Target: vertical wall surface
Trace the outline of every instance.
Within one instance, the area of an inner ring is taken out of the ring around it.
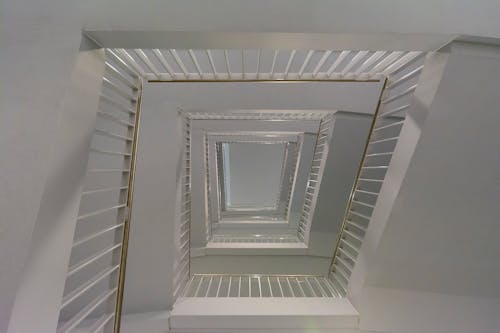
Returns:
[[[343,112],[335,114],[335,121],[327,160],[312,224],[308,254],[318,256],[331,257],[333,253],[345,212],[346,206],[367,139],[372,116]]]
[[[131,223],[124,297],[124,313],[156,311],[168,309],[173,303],[173,287],[172,283],[173,275],[175,247],[175,225],[177,198],[177,178],[180,171],[181,149],[182,145],[180,119],[176,107],[168,99],[164,98],[164,91],[161,85],[145,84],[143,90],[141,116],[141,123],[139,133],[134,192],[134,198]]]
[[[349,294],[353,303],[357,305],[357,300],[364,286],[368,268],[379,245],[389,216],[393,208],[394,202],[398,195],[400,188],[412,159],[413,154],[420,138],[423,126],[442,78],[448,59],[448,52],[444,51],[427,55],[424,67],[419,79],[419,84],[412,98],[412,103],[399,137],[395,150],[373,211],[372,217],[360,250],[357,261],[349,281]]]
[[[83,39],[74,70],[68,83],[68,91],[63,100],[62,111],[54,135],[55,144],[51,153],[48,157],[49,170],[36,220],[36,226],[33,233],[26,263],[24,267],[9,326],[9,332],[51,332],[55,331],[73,237],[88,156],[91,137],[94,129],[97,107],[104,67],[104,51],[88,40]]]
[[[68,15],[55,15],[52,6],[55,1],[17,1],[9,3],[2,1],[0,12],[0,129],[0,213],[0,332],[6,332],[11,310],[23,267],[30,248],[30,242],[47,178],[52,149],[61,115],[66,111],[60,102],[69,89],[68,82],[76,62],[81,36],[81,26]],[[61,4],[60,11],[65,10],[66,6]]]
[[[437,86],[425,86],[426,73],[422,73],[420,89],[432,88],[436,91],[431,103],[425,103],[426,117],[420,118],[418,114],[411,118],[412,126],[421,133],[414,141],[406,141],[406,148],[413,152],[378,245],[371,248],[372,253],[367,261],[365,286],[356,302],[360,306],[361,328],[392,332],[497,332],[500,325],[498,314],[500,298],[500,263],[498,259],[500,248],[498,237],[500,233],[498,199],[500,195],[500,156],[499,152],[500,132],[499,94],[500,76],[500,48],[480,44],[454,43]],[[404,147],[397,148],[393,160],[406,153]],[[401,135],[413,135],[413,131],[402,130]]]
[[[497,312],[500,307],[500,298],[471,297],[446,294],[388,288],[366,287],[363,293],[363,299],[357,308],[360,314],[360,327],[363,332],[392,333],[419,333],[423,332],[434,333],[468,333],[472,332],[491,333],[497,333],[500,326],[500,319]]]

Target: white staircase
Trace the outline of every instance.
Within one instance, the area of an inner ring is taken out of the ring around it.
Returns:
[[[358,327],[358,314],[347,298],[342,298],[330,280],[321,276],[233,275],[211,274],[193,275],[183,294],[176,302],[170,316],[169,325],[172,332],[307,332],[311,331],[332,332],[355,332]]]
[[[239,298],[234,297],[224,298],[183,298],[178,299],[174,306],[169,320],[171,332],[175,333],[200,332],[310,332],[357,332],[358,326],[358,313],[346,298],[328,298],[324,297],[304,298]]]

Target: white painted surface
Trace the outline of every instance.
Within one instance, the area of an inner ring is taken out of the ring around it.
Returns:
[[[27,259],[36,220],[49,171],[51,147],[54,145],[60,117],[64,111],[62,100],[69,90],[68,82],[74,69],[81,39],[81,25],[67,22],[66,17],[46,9],[47,1],[32,1],[28,3],[16,1],[2,1],[0,12],[0,70],[2,77],[0,84],[0,149],[2,157],[0,161],[0,208],[1,215],[0,222],[0,332],[6,331],[15,296],[21,279],[23,268]],[[65,12],[67,8],[63,3],[59,10]]]
[[[332,257],[339,230],[345,213],[345,209],[362,155],[365,146],[369,128],[372,120],[372,116],[364,116],[342,112],[336,114],[332,137],[330,141],[330,149],[324,172],[312,225],[309,246],[309,255]],[[378,97],[372,96],[373,108],[374,113]]]
[[[173,333],[241,333],[239,332],[246,333],[300,333],[305,332],[303,328],[296,329],[292,328],[287,328],[283,329],[277,328],[265,329],[267,328],[251,329],[233,328],[223,329],[217,328],[219,329],[178,329],[170,331]],[[346,329],[328,328],[321,329],[321,333],[370,333],[366,331],[360,331],[357,329]],[[371,332],[374,333],[384,333],[382,332]]]
[[[289,274],[316,275],[327,275],[330,258],[299,255],[272,255],[268,254],[263,256],[253,255],[214,255],[192,258],[191,267],[192,273],[250,274],[256,273],[263,274],[280,274],[285,275]]]
[[[421,135],[382,237],[379,247],[368,272],[368,284],[376,286],[444,293],[467,296],[500,298],[500,263],[498,259],[500,227],[498,222],[500,190],[500,156],[499,152],[500,132],[500,120],[498,87],[500,83],[500,48],[490,48],[478,45],[457,45],[453,46],[449,60],[437,92],[421,130]]]
[[[287,32],[334,32],[340,34],[337,43],[348,43],[357,37],[348,33],[365,33],[364,43],[369,42],[374,33],[377,44],[383,43],[390,39],[383,33],[421,33],[413,41],[428,41],[428,34],[465,34],[498,37],[500,33],[500,23],[496,19],[500,14],[496,0],[484,0],[472,2],[467,0],[445,1],[424,0],[416,2],[396,2],[389,0],[383,0],[376,3],[367,1],[315,0],[305,3],[299,0],[248,1],[228,2],[221,0],[208,3],[201,0],[193,0],[172,2],[167,6],[160,2],[146,6],[133,0],[128,0],[126,4],[108,0],[108,6],[97,6],[98,2],[92,1],[80,5],[83,15],[87,14],[86,28],[104,30],[153,30],[190,31],[203,30],[208,31]],[[400,45],[405,39],[400,36],[394,37]],[[152,39],[144,39],[145,44]]]
[[[209,229],[206,206],[208,200],[206,191],[205,160],[205,147],[204,140],[206,132],[257,131],[307,132],[312,133],[318,132],[319,120],[289,120],[277,122],[269,121],[247,120],[243,121],[235,120],[193,120],[191,124],[191,188],[192,192],[191,211],[191,247],[202,247],[206,245],[208,231]],[[212,227],[212,233],[215,229],[218,234],[245,234],[259,233],[264,227],[267,233],[297,234],[298,221],[302,212],[303,194],[306,184],[314,151],[315,136],[311,134],[304,134],[302,152],[299,161],[297,181],[293,194],[292,211],[288,221],[278,221],[262,223],[220,223]],[[234,105],[243,96],[249,97],[246,92],[248,84],[239,84],[239,89],[234,91]],[[260,91],[251,96],[255,100],[260,100]],[[213,99],[225,99],[220,91]],[[286,84],[281,89],[285,88],[282,95],[286,96],[286,88],[293,88]],[[274,98],[270,97],[267,102],[273,107]],[[293,112],[297,110],[279,109],[278,111]],[[218,205],[212,197],[210,206]],[[212,105],[217,104],[217,100],[206,103]],[[316,110],[307,110],[295,108],[301,111],[313,112]],[[264,109],[255,112],[273,111]],[[252,112],[252,109],[248,109],[244,112]],[[257,86],[267,85],[262,83]],[[269,88],[276,86],[272,84]],[[301,105],[307,104],[304,101]],[[321,102],[326,104],[326,100]],[[304,169],[301,165],[305,165]]]
[[[322,50],[330,49],[337,50],[371,50],[430,51],[438,49],[458,36],[454,34],[428,33],[409,33],[373,32],[345,33],[334,31],[320,33],[312,31],[306,33],[288,30],[278,33],[271,30],[231,31],[202,31],[198,30],[188,31],[148,31],[134,31],[122,30],[118,31],[94,30],[84,30],[90,37],[106,47],[132,49],[136,48],[145,49],[157,48],[162,49],[210,49],[247,50],[256,49],[271,50],[276,49],[294,51],[311,49]],[[150,72],[145,76],[149,79],[156,80],[157,76]],[[289,78],[298,78],[296,74],[290,73]],[[212,77],[212,69],[204,78]],[[460,37],[476,40],[475,36]],[[269,78],[269,74],[263,74],[260,78]],[[196,68],[192,68],[196,76],[199,74]],[[487,43],[492,42],[492,38],[485,38]],[[256,78],[256,74],[250,74],[246,79],[251,77]],[[306,72],[303,78],[312,78]],[[242,75],[234,75],[233,78],[242,78]],[[228,74],[219,76],[221,78],[228,78]],[[283,78],[284,74],[278,74],[279,78]]]
[[[383,196],[395,202],[385,226],[379,230],[369,229],[369,247],[364,242],[361,260],[358,264],[350,288],[354,303],[360,312],[361,328],[389,332],[498,332],[500,301],[499,293],[500,267],[498,259],[499,248],[498,201],[500,194],[498,146],[499,139],[498,84],[500,65],[500,49],[480,45],[454,44],[450,56],[442,55],[430,62],[436,70],[422,73],[423,82],[428,83],[417,95],[430,98],[418,99],[401,134],[403,139],[393,158],[399,158],[392,173],[386,176],[393,180],[402,179],[400,174],[405,175],[402,183],[393,183]],[[360,274],[366,274],[366,282],[359,281]],[[380,244],[376,242],[374,231],[381,237]],[[409,164],[407,153],[413,154]]]
[[[123,316],[122,319],[121,333],[167,333],[169,325],[168,320],[170,313],[165,311],[166,312],[159,312],[143,313],[131,314]]]
[[[168,329],[169,325],[169,319],[170,313],[166,311],[161,312],[157,312],[141,313],[124,315],[122,318],[121,333],[162,333],[173,332]],[[177,332],[192,333],[198,332],[209,333],[231,333],[235,332],[254,333],[301,333],[305,331],[302,329],[294,329],[290,328],[282,329],[249,329],[240,328],[236,329],[217,329],[213,330],[205,329],[199,329],[177,330]],[[323,329],[322,332],[329,333],[384,333],[380,331],[364,331],[345,329]],[[74,333],[86,333],[86,330],[78,330]]]
[[[500,325],[500,318],[497,313],[500,308],[500,300],[496,298],[490,298],[470,297],[405,290],[390,289],[367,287],[364,291],[363,300],[357,308],[360,314],[360,329],[377,332],[404,333],[468,333],[472,332],[491,333],[498,333]]]
[[[320,329],[334,328],[353,329],[358,328],[358,313],[346,298],[341,299],[327,298],[262,298],[257,301],[251,298],[180,298],[176,302],[171,312],[170,323],[171,328],[174,332],[179,329],[261,329],[309,329],[313,328]]]
[[[169,321],[170,311],[159,311],[157,312],[136,313],[123,315],[120,329],[120,333],[165,333],[170,332],[168,319]],[[74,333],[89,333],[91,325],[86,323],[72,332]]]
[[[137,163],[135,193],[127,269],[127,275],[124,302],[125,313],[156,311],[168,309],[174,303],[170,296],[172,275],[173,257],[176,180],[179,173],[180,159],[181,131],[177,124],[178,120],[178,108],[189,110],[221,110],[235,108],[242,109],[311,109],[311,104],[317,109],[337,108],[365,113],[374,112],[380,87],[380,83],[336,83],[324,84],[288,83],[283,84],[255,83],[174,83],[151,83],[144,86],[143,104]],[[300,267],[304,274],[325,273],[330,259],[322,258],[310,259],[311,265],[306,264],[306,258],[300,258],[287,264],[287,261],[270,261],[268,266],[273,267],[274,273],[293,273]],[[232,266],[238,261],[221,257],[210,261],[210,272],[222,272],[226,269],[233,270],[243,265]],[[256,258],[247,261],[245,272],[254,273],[267,273],[261,269]],[[207,272],[207,266],[203,266],[202,272]],[[249,272],[250,266],[255,270]]]
[[[75,227],[86,170],[87,158],[95,123],[99,95],[104,67],[104,54],[102,49],[95,49],[96,45],[84,39],[74,71],[68,84],[68,92],[63,100],[62,107],[63,111],[59,120],[59,127],[55,134],[56,143],[50,155],[49,171],[42,198],[27,260],[23,273],[9,325],[9,332],[54,332],[56,327]]]
[[[175,106],[168,98],[164,98],[163,91],[159,91],[157,86],[145,84],[143,92],[137,159],[130,235],[124,299],[124,312],[148,312],[168,309],[172,301],[173,285],[172,285],[175,250],[174,225],[177,197],[177,178],[180,172],[181,136],[180,121]]]
[[[299,242],[295,243],[211,243],[209,242],[204,250],[204,255],[277,255],[281,254],[286,255],[307,255],[307,246],[303,243]]]
[[[431,106],[447,63],[448,52],[439,52],[427,56],[424,69],[420,77],[419,85],[413,97],[412,106],[408,113],[405,123],[401,131],[391,164],[385,176],[384,182],[377,200],[370,222],[357,258],[357,262],[351,275],[348,288],[351,299],[356,306],[365,283],[367,272],[380,243],[388,219],[392,211],[393,206],[405,177],[406,172],[412,160],[412,157],[421,134],[423,124]]]
[[[342,222],[346,205],[365,143],[372,117],[346,112],[336,113],[333,134],[330,143],[330,149],[320,190],[319,198],[312,225],[311,239],[309,243],[309,249],[299,253],[315,256],[330,257],[333,253],[335,242],[338,236],[338,231]],[[276,247],[269,244],[260,244],[260,249],[252,250],[234,248],[246,246],[226,244],[215,244],[210,247],[218,250],[207,249],[207,254],[272,254],[267,251],[263,251],[262,248],[272,248]],[[282,254],[297,254],[300,252],[283,250]],[[295,210],[301,211],[301,207],[296,207]],[[373,109],[377,101],[373,100]]]
[[[399,32],[460,33],[500,37],[499,8],[495,0],[469,1],[442,1],[394,2],[387,0],[375,3],[363,2],[364,10],[360,10],[360,2],[319,0],[306,2],[277,0],[273,1],[209,2],[192,0],[188,1],[154,2],[145,7],[142,1],[101,1],[71,2],[59,0],[6,0],[1,3],[0,38],[0,71],[4,79],[1,83],[1,109],[0,116],[2,157],[0,166],[1,186],[0,209],[2,213],[0,240],[0,330],[5,330],[23,266],[25,262],[48,170],[48,156],[61,110],[60,104],[77,55],[82,27],[109,29],[129,29],[233,31],[362,32],[368,33],[392,31]],[[387,36],[375,35],[371,40],[380,45]],[[355,36],[340,35],[338,41],[353,40]],[[407,39],[404,35],[395,35],[399,41]]]
[[[363,83],[355,82],[318,82],[302,83],[298,82],[282,83],[273,82],[253,83],[234,83],[229,82],[215,83],[149,83],[161,92],[163,97],[182,109],[190,111],[215,111],[247,109],[316,110],[345,110],[363,113],[372,113],[377,102],[378,94],[378,83],[374,82]],[[366,98],[357,98],[353,96],[363,96]]]

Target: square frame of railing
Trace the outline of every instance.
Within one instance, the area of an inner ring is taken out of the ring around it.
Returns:
[[[100,184],[99,179],[112,179],[117,183],[88,187],[82,192],[82,201],[97,196],[114,193],[118,201],[112,205],[85,211],[84,202],[77,224],[84,225],[81,221],[104,218],[110,222],[99,229],[83,228],[76,230],[73,247],[75,254],[68,272],[67,286],[73,288],[65,291],[61,306],[61,313],[81,297],[93,296],[75,315],[61,322],[57,332],[69,333],[97,309],[106,309],[89,328],[89,333],[104,329],[119,333],[122,306],[129,230],[133,193],[133,187],[141,102],[142,80],[167,82],[276,81],[347,81],[372,82],[387,79],[350,198],[333,258],[329,278],[332,285],[315,288],[309,277],[289,294],[306,295],[305,285],[319,295],[322,289],[325,296],[328,290],[337,297],[345,295],[353,267],[380,190],[402,127],[423,65],[417,61],[425,52],[329,50],[214,50],[106,49],[106,73],[103,79],[103,92],[97,117],[104,127],[96,127],[95,136],[123,143],[123,151],[105,147],[93,146],[88,154],[99,155],[99,159],[112,158],[122,159],[122,164],[89,166],[88,177],[94,177],[93,184]],[[189,270],[190,218],[189,213],[181,212],[181,222],[177,229],[180,245],[184,244],[179,254],[176,295],[180,296],[194,279]],[[109,241],[96,252],[83,256],[77,251],[100,238]],[[186,174],[183,184],[183,206],[190,207],[190,178]],[[90,272],[85,282],[77,286],[72,285],[71,277],[86,271]],[[185,138],[186,153],[183,159],[184,166],[190,168],[189,139]],[[110,263],[93,272],[88,271],[94,263],[108,259]],[[106,287],[94,296],[90,291],[101,285]],[[277,278],[288,286],[297,281]],[[280,58],[286,59],[286,67],[278,67]]]

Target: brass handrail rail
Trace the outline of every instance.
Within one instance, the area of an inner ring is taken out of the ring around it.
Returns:
[[[113,332],[120,333],[122,311],[123,307],[123,298],[125,278],[128,248],[130,229],[130,223],[132,215],[132,209],[134,186],[138,140],[140,122],[142,94],[143,88],[143,83],[141,78],[138,78],[138,85],[136,105],[135,122],[134,122],[132,147],[130,159],[130,169],[128,183],[128,189],[126,205],[126,216],[123,227],[122,246],[120,260],[120,267],[118,281],[117,299],[116,301]]]

